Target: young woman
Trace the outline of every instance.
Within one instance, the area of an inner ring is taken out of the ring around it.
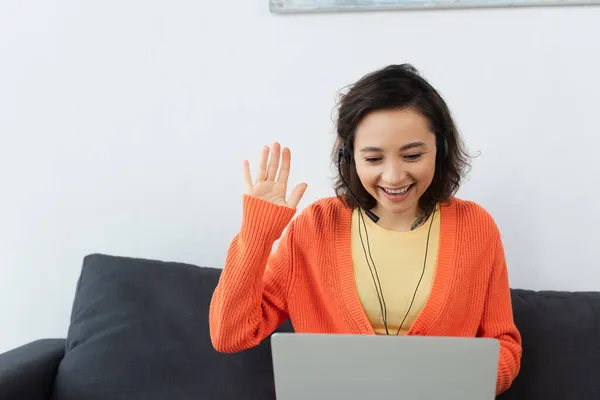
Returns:
[[[243,197],[243,219],[240,232],[231,243],[224,268],[210,306],[210,333],[214,347],[220,352],[236,352],[255,346],[274,331],[281,323],[290,318],[296,332],[315,333],[453,336],[497,338],[501,345],[497,385],[498,395],[506,390],[518,374],[522,350],[520,333],[514,325],[505,257],[499,231],[491,216],[480,205],[454,197],[469,162],[447,104],[432,86],[410,65],[392,65],[362,77],[341,100],[333,158],[339,174],[335,187],[336,196],[317,201],[293,218],[307,184],[298,184],[287,197],[291,153],[277,143],[262,149],[258,175],[252,180],[248,161],[243,162],[247,190]],[[281,237],[277,249],[271,253],[273,243]]]

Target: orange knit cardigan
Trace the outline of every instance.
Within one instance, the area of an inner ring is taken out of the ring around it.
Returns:
[[[216,350],[222,352],[237,352],[257,345],[287,319],[291,319],[296,333],[375,334],[358,298],[353,273],[350,238],[352,210],[334,196],[315,202],[294,218],[296,210],[243,195],[243,217],[241,229],[231,243],[221,277],[211,300],[209,318],[211,340]],[[499,395],[510,386],[519,371],[522,351],[520,334],[514,323],[506,264],[500,234],[491,216],[475,203],[454,198],[447,204],[443,204],[440,211],[441,221],[438,261],[431,293],[421,313],[406,335],[489,337],[499,340],[501,347],[496,391]],[[272,252],[273,244],[281,238],[276,250]]]

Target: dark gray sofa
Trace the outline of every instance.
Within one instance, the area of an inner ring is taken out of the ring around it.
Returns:
[[[76,290],[70,326],[65,339],[43,339],[0,354],[0,400],[44,400],[179,399],[274,399],[274,387],[269,340],[265,340],[260,346],[237,354],[220,354],[211,347],[208,330],[208,305],[221,270],[183,264],[101,255],[95,254],[85,258]],[[524,348],[521,373],[510,389],[500,399],[600,399],[600,293],[538,292],[514,289],[512,293],[516,322],[523,336]],[[291,325],[287,321],[279,330],[292,331]]]

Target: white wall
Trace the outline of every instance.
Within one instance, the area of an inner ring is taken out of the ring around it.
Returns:
[[[600,8],[541,8],[278,16],[268,13],[268,0],[205,1],[10,1],[0,6],[0,351],[40,337],[64,337],[82,257],[93,252],[171,260],[221,267],[230,240],[239,228],[243,158],[255,161],[260,147],[277,139],[292,148],[294,161],[291,181],[310,183],[301,207],[318,198],[331,195],[329,153],[333,138],[331,114],[337,90],[368,72],[390,63],[413,62],[447,98],[472,152],[482,151],[460,196],[480,202],[493,213],[503,233],[513,286],[537,289],[600,290],[600,272],[597,253],[600,168],[596,165],[600,147],[598,109],[600,102]]]

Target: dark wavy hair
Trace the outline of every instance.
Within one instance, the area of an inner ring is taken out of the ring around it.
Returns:
[[[347,93],[341,95],[338,105],[337,122],[337,139],[333,148],[332,157],[337,171],[339,150],[345,145],[353,160],[355,130],[365,116],[374,111],[411,108],[429,120],[430,128],[435,134],[438,148],[433,182],[419,200],[420,209],[427,213],[432,211],[437,203],[446,202],[456,193],[470,165],[470,160],[449,109],[442,97],[419,73],[411,64],[390,65],[366,75],[351,86]],[[340,168],[344,178],[363,207],[368,210],[375,207],[376,201],[363,187],[357,174],[354,162],[346,163],[342,157]],[[352,197],[342,177],[338,173],[334,187],[336,195],[347,205],[354,208],[358,206]]]

